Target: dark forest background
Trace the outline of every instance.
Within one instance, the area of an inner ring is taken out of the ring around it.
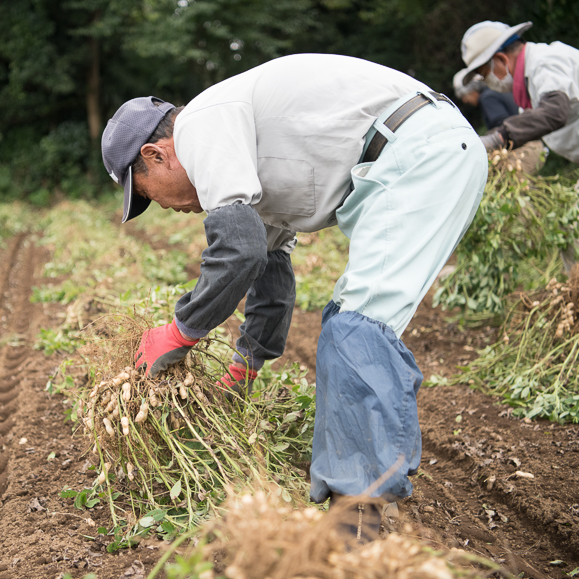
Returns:
[[[95,196],[112,185],[100,160],[100,135],[107,120],[123,102],[136,96],[156,95],[177,105],[184,104],[210,85],[273,58],[293,53],[314,52],[336,53],[360,57],[401,70],[453,98],[452,75],[464,66],[460,56],[460,41],[466,28],[481,20],[499,20],[512,25],[530,19],[535,25],[524,37],[535,42],[562,41],[579,48],[579,2],[575,0],[543,0],[470,2],[463,0],[21,0],[4,0],[0,5],[0,198],[27,198],[37,203],[47,203],[55,192],[75,197]],[[462,109],[477,129],[482,124],[476,109]]]

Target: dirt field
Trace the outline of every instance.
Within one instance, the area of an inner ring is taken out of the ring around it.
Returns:
[[[414,479],[415,494],[400,505],[403,514],[422,524],[432,539],[504,562],[520,577],[564,577],[579,565],[579,427],[513,419],[505,406],[496,405],[492,399],[463,387],[422,388],[419,399],[424,449],[421,471]],[[132,549],[109,555],[105,550],[106,540],[98,538],[96,528],[110,525],[108,508],[102,504],[84,512],[73,507],[71,499],[61,499],[59,494],[65,485],[76,489],[92,485],[94,477],[81,439],[72,436],[70,423],[64,423],[63,397],[49,397],[44,386],[60,361],[31,348],[39,329],[55,323],[60,308],[29,303],[31,288],[39,283],[39,268],[47,257],[26,235],[12,239],[0,253],[0,529],[0,578],[55,578],[67,573],[78,579],[91,572],[101,579],[125,577],[142,578],[153,568],[165,545],[151,539]],[[431,309],[428,297],[419,309],[403,339],[413,351],[425,375],[450,375],[455,365],[470,359],[493,331],[462,332],[445,322],[445,314]],[[315,375],[315,350],[322,314],[296,310],[284,359],[303,362]],[[516,472],[532,474],[534,478],[522,476]]]

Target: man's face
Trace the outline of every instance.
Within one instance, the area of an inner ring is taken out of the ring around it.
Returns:
[[[502,79],[506,76],[509,69],[509,60],[506,54],[500,53],[496,53],[493,57],[490,62],[483,65],[477,69],[477,72],[482,75],[485,79],[492,70],[498,79]],[[491,66],[491,61],[492,63],[492,69]]]
[[[172,139],[167,139],[154,144],[145,144],[141,150],[148,168],[148,175],[142,174],[134,175],[134,186],[137,192],[144,197],[156,202],[164,209],[172,209],[176,211],[200,213],[204,210],[200,205],[195,187],[191,183],[186,172],[175,156]]]

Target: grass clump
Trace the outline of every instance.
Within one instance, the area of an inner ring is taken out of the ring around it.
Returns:
[[[521,287],[526,290],[537,287],[562,271],[562,262],[558,255],[570,246],[579,235],[577,197],[572,185],[557,177],[534,177],[518,173],[515,168],[502,162],[503,151],[495,156],[489,166],[489,177],[479,209],[472,224],[455,251],[457,262],[455,270],[443,279],[433,298],[433,307],[440,305],[445,309],[459,308],[470,313],[503,314],[507,296]]]
[[[43,212],[37,219],[43,234],[38,243],[50,251],[50,258],[44,267],[45,284],[33,288],[32,302],[67,305],[64,318],[57,329],[43,329],[35,345],[49,354],[59,351],[71,351],[84,343],[80,330],[98,315],[111,311],[144,313],[146,308],[157,324],[167,323],[173,314],[170,306],[181,295],[194,287],[196,280],[187,281],[186,265],[188,258],[184,251],[165,247],[154,249],[147,241],[130,235],[126,229],[120,229],[115,224],[114,204],[95,205],[80,201],[67,201]]]
[[[38,227],[38,220],[36,215],[26,203],[15,202],[11,203],[0,203],[0,249],[6,238],[16,235],[36,230]]]
[[[478,358],[462,369],[463,373],[453,379],[453,383],[467,383],[488,393],[500,396],[513,407],[515,416],[531,418],[542,417],[555,421],[579,423],[579,377],[576,370],[579,357],[579,267],[575,266],[569,279],[563,283],[554,278],[542,289],[533,292],[516,294],[512,299],[498,342],[481,351]]]

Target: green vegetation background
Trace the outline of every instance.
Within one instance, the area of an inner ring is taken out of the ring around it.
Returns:
[[[0,10],[0,199],[26,198],[42,206],[55,197],[96,197],[111,186],[100,159],[100,136],[106,121],[126,99],[152,94],[178,104],[184,104],[213,83],[281,55],[306,52],[340,53],[368,59],[413,75],[436,89],[452,96],[452,75],[462,67],[459,42],[465,30],[476,22],[487,19],[515,23],[532,19],[534,26],[527,35],[529,40],[548,42],[560,40],[578,47],[579,3],[569,0],[527,0],[523,2],[501,2],[467,3],[460,0],[23,0],[8,0]],[[551,155],[546,170],[553,173],[561,168],[560,160]],[[476,110],[464,110],[475,127],[483,126]]]

